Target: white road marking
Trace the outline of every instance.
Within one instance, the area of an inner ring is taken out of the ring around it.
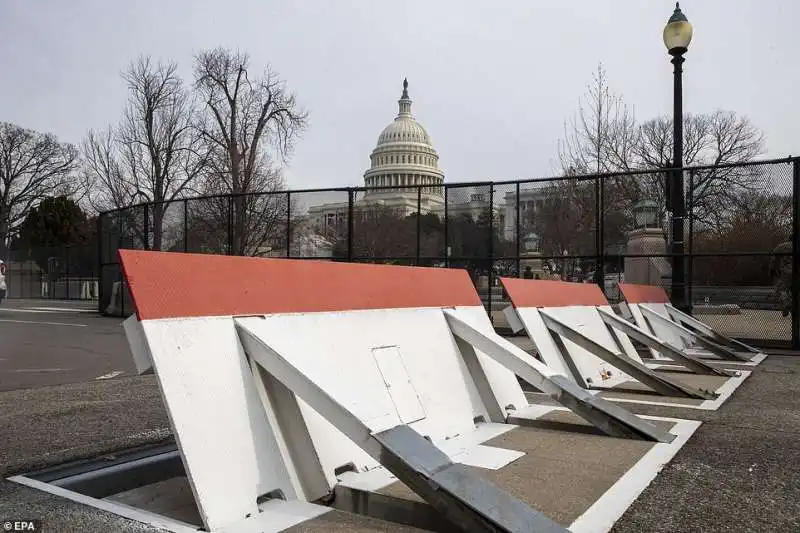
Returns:
[[[43,368],[41,369],[14,369],[13,372],[22,373],[29,373],[50,372],[59,372],[73,370],[69,368]]]
[[[5,309],[0,309],[0,311],[2,311],[8,313],[38,313],[42,314],[46,313],[50,313],[52,312],[34,310],[23,308],[3,308]]]
[[[92,310],[74,309],[40,308],[4,308],[0,310],[10,313],[33,313],[42,314],[65,313],[92,313],[96,312]]]
[[[122,374],[124,373],[121,371],[114,371],[97,377],[96,376],[95,380],[101,380],[110,379]]]
[[[23,309],[30,310],[49,312],[67,312],[88,313],[92,313],[97,311],[94,309],[75,307],[31,307],[29,308],[25,308]]]
[[[88,327],[88,325],[84,324],[65,323],[57,322],[30,321],[19,320],[4,319],[0,319],[0,322],[15,323],[29,324],[50,325],[66,326],[81,327]]]

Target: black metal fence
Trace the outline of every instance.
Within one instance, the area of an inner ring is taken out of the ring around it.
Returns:
[[[499,182],[372,188],[346,188],[200,197],[165,203],[142,204],[102,214],[99,219],[100,307],[102,312],[125,315],[131,311],[116,255],[120,248],[464,268],[469,271],[496,326],[505,322],[501,310],[509,304],[497,280],[501,275],[599,283],[612,302],[620,300],[616,284],[623,281],[671,286],[672,251],[666,185],[674,170],[657,170]],[[800,257],[798,204],[799,158],[679,169],[684,182],[686,208],[684,246],[686,297],[696,317],[735,337],[763,344],[800,347],[798,320],[798,284],[794,277]]]
[[[6,264],[5,280],[7,287],[7,297],[11,298],[77,300],[97,300],[99,296],[99,281],[96,244],[79,246],[30,247],[11,249],[4,260]]]

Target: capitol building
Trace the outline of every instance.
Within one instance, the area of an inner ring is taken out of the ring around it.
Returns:
[[[380,208],[400,217],[416,214],[419,207],[420,214],[434,213],[444,218],[445,208],[444,173],[439,166],[439,157],[426,130],[413,116],[411,110],[412,101],[409,96],[408,81],[404,80],[396,118],[380,132],[375,148],[370,153],[370,165],[363,175],[365,190],[355,198],[353,208],[355,216],[367,216],[371,209]],[[294,244],[294,250],[304,249],[312,256],[326,256],[327,240],[346,227],[349,205],[346,201],[309,205],[306,220],[313,234],[306,237],[309,242]],[[458,195],[448,199],[447,212],[449,217],[467,214],[476,219],[487,208],[488,196],[485,186],[459,188]],[[496,194],[494,212],[498,227],[506,239],[513,239],[516,227],[516,193]],[[537,202],[533,198],[539,196],[535,190],[521,191],[520,209],[530,216]]]
[[[390,210],[397,216],[407,216],[417,213],[418,204],[422,214],[431,212],[444,213],[444,174],[438,165],[439,157],[426,130],[411,114],[411,101],[408,92],[408,82],[404,79],[402,95],[398,102],[398,113],[394,120],[380,132],[376,146],[370,156],[370,167],[363,173],[365,192],[355,203],[354,209],[363,212],[374,206]],[[329,233],[330,226],[339,226],[347,216],[348,202],[342,202],[310,206],[309,215],[316,230],[324,235]]]

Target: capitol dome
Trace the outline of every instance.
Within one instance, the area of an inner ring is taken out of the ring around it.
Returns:
[[[379,135],[376,147],[371,154],[371,167],[364,173],[365,187],[369,188],[399,186],[427,186],[421,191],[425,196],[443,197],[442,186],[445,176],[438,166],[439,157],[432,145],[430,137],[424,127],[415,120],[411,113],[411,100],[408,94],[408,81],[404,80],[398,115]],[[389,194],[416,193],[416,188],[408,190],[367,191],[368,196]]]
[[[396,141],[400,141],[424,144],[432,148],[429,136],[423,127],[409,115],[408,116],[398,115],[397,119],[387,126],[380,135],[377,143],[378,147]]]

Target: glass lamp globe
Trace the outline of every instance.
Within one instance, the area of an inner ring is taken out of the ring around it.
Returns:
[[[526,252],[540,252],[540,244],[541,240],[539,236],[535,233],[529,233],[524,237],[523,242],[523,247]]]
[[[686,17],[681,11],[678,3],[676,1],[676,7],[664,29],[663,36],[664,43],[668,51],[672,54],[679,54],[683,53],[687,50],[692,38],[692,26]]]
[[[636,203],[633,208],[635,226],[637,229],[648,228],[652,228],[657,226],[658,212],[658,204],[651,200],[644,200]]]

